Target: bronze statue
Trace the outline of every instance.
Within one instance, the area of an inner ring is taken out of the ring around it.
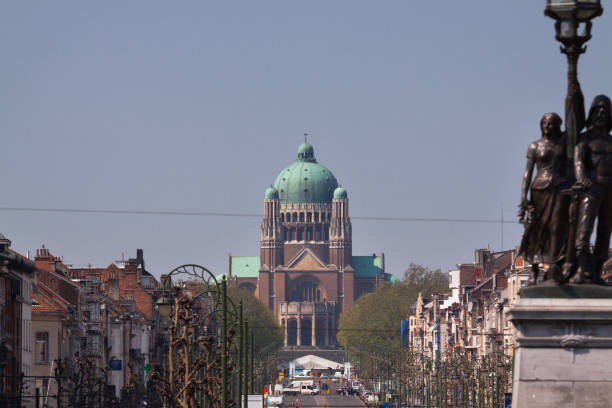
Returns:
[[[587,131],[581,134],[574,153],[574,167],[576,179],[576,188],[581,191],[576,228],[575,246],[576,254],[576,273],[570,278],[570,283],[601,283],[601,272],[603,264],[607,260],[612,228],[612,137],[609,133],[612,129],[612,105],[610,99],[605,94],[595,97],[589,111],[586,123]],[[593,254],[590,249],[590,238],[597,218],[597,232]]]
[[[523,177],[519,221],[525,225],[525,232],[522,239],[519,252],[532,266],[532,273],[528,284],[535,284],[538,278],[540,262],[550,264],[546,279],[555,279],[559,281],[565,253],[565,245],[567,241],[567,216],[569,204],[569,196],[561,192],[569,187],[567,179],[568,161],[566,155],[566,141],[565,134],[561,132],[562,119],[555,113],[547,113],[542,118],[540,122],[542,138],[530,144],[527,154],[527,166]],[[532,182],[534,165],[537,169],[537,173]]]

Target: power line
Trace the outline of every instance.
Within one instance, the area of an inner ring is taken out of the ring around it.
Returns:
[[[263,214],[230,212],[197,212],[173,210],[137,210],[113,209],[62,208],[28,207],[10,207],[0,207],[0,211],[25,212],[69,213],[76,214],[136,215],[173,216],[214,217],[232,217],[255,218],[261,218]],[[416,222],[462,223],[471,223],[494,224],[518,224],[518,221],[488,219],[464,218],[413,217],[367,216],[353,216],[350,218],[354,220],[373,221]]]

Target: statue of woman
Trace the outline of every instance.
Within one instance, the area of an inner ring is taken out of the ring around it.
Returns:
[[[532,273],[528,284],[536,284],[539,271],[539,263],[545,263],[550,265],[546,278],[561,281],[561,268],[564,258],[567,238],[568,212],[570,196],[561,192],[570,187],[567,180],[568,162],[566,154],[566,143],[565,136],[561,131],[562,120],[557,113],[547,113],[542,118],[540,122],[542,138],[530,144],[528,149],[526,170],[523,177],[519,221],[525,225],[525,230],[518,253],[528,262],[532,264]],[[537,174],[532,181],[534,165],[537,169]]]

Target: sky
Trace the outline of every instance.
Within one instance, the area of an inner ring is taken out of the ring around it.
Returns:
[[[262,214],[264,192],[283,168],[294,161],[305,131],[320,163],[329,168],[348,192],[353,223],[353,253],[358,256],[384,252],[387,272],[400,276],[411,262],[450,271],[457,263],[472,262],[475,248],[508,249],[519,244],[522,228],[515,221],[527,145],[540,137],[539,120],[548,111],[563,113],[566,84],[566,60],[554,38],[553,21],[543,15],[545,1],[370,1],[352,0],[176,2],[146,0],[89,2],[75,1],[34,2],[0,2],[0,176],[0,232],[12,240],[12,248],[24,254],[44,245],[68,264],[104,266],[143,249],[148,271],[158,276],[185,262],[200,264],[219,274],[227,270],[227,255],[259,255],[259,218],[255,216],[209,216],[64,213],[7,210],[11,208],[84,209],[215,213],[253,215]],[[579,76],[587,103],[598,93],[612,94],[612,10],[593,23],[593,37],[579,63]],[[365,220],[358,217],[388,217],[501,220],[502,214],[506,224],[497,223]]]

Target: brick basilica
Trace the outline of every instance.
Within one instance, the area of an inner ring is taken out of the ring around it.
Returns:
[[[231,284],[251,291],[273,311],[285,333],[285,345],[294,349],[323,349],[337,347],[335,335],[340,312],[350,307],[359,296],[374,291],[380,283],[396,279],[384,271],[384,255],[354,256],[352,249],[352,228],[349,213],[349,201],[346,189],[341,187],[331,171],[316,162],[312,145],[304,143],[299,146],[296,162],[282,169],[271,186],[264,193],[264,213],[260,229],[260,256],[228,256],[228,279]]]

